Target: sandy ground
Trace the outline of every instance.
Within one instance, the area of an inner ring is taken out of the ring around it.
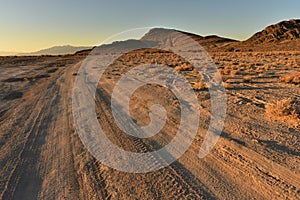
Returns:
[[[266,117],[265,105],[274,100],[289,98],[300,98],[300,90],[299,85],[288,84],[278,81],[282,75],[300,71],[300,55],[294,52],[248,53],[214,53],[212,56],[226,80],[226,89],[228,100],[228,108],[224,130],[213,151],[203,159],[198,159],[198,153],[210,119],[210,100],[208,91],[202,90],[196,91],[201,107],[201,122],[197,136],[187,152],[170,166],[157,171],[144,174],[134,174],[117,171],[102,164],[93,158],[82,144],[74,126],[72,111],[72,85],[84,56],[0,58],[0,88],[1,92],[0,117],[0,199],[173,199],[300,199],[300,127],[287,121]],[[156,86],[146,86],[136,92],[132,102],[132,118],[140,125],[149,123],[147,112],[147,102],[141,102],[140,97],[165,105],[170,118],[162,131],[152,139],[139,139],[124,134],[113,121],[113,117],[110,110],[110,92],[115,79],[122,75],[122,67],[106,72],[112,82],[104,82],[97,92],[96,107],[99,121],[106,131],[107,136],[116,144],[125,149],[137,152],[145,152],[160,148],[171,140],[178,125],[178,108],[175,97],[164,88]],[[185,75],[192,81],[196,78],[188,70]],[[251,76],[251,80],[244,80],[244,76]]]

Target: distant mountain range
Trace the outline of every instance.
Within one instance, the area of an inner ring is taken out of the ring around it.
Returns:
[[[20,52],[12,52],[4,51],[0,51],[0,56],[9,56],[21,54]]]
[[[63,46],[56,46],[49,48],[41,50],[35,52],[27,53],[22,53],[17,55],[58,55],[69,54],[73,54],[77,52],[78,51],[87,50],[85,49],[89,49],[93,48],[91,47],[82,46],[78,47],[67,45]]]
[[[227,38],[220,37],[216,35],[202,36],[192,33],[185,32],[177,30],[178,31],[185,34],[190,36],[195,40],[208,51],[259,51],[282,50],[300,50],[300,19],[293,19],[288,21],[283,21],[273,25],[271,25],[260,31],[256,33],[248,39],[244,41],[239,41]],[[15,55],[21,55],[25,56],[32,55],[54,55],[73,54],[77,52],[81,54],[88,54],[93,47],[85,46],[76,47],[74,46],[67,45],[63,46],[56,46],[38,51],[29,53],[7,52],[0,52],[0,56]],[[105,48],[114,48],[117,44],[120,48],[120,45],[146,45],[145,41],[151,42],[152,41],[157,41],[157,38],[161,36],[165,31],[175,31],[171,29],[157,28],[153,28],[140,39],[145,43],[142,44],[136,40],[129,40],[124,43],[116,42],[112,43],[112,46],[108,45],[101,45]],[[146,44],[151,46],[149,42]]]
[[[92,47],[84,46],[80,46],[78,47],[69,45],[66,45],[62,46],[55,46],[50,48],[44,49],[34,52],[27,53],[17,52],[10,52],[0,51],[0,56],[10,56],[14,55],[23,56],[30,56],[49,55],[60,55],[69,54],[73,54],[79,51],[90,49],[92,49]]]
[[[256,33],[248,39],[244,41],[238,41],[233,39],[225,38],[216,35],[202,36],[192,33],[184,32],[179,30],[160,28],[156,28],[152,29],[148,32],[139,40],[129,40],[121,42],[115,42],[109,45],[104,45],[100,46],[100,49],[104,48],[106,50],[118,49],[118,50],[132,46],[138,47],[141,46],[145,48],[153,46],[154,44],[148,43],[158,41],[168,32],[177,31],[187,35],[191,37],[201,45],[205,49],[208,51],[275,51],[280,50],[287,51],[291,51],[300,50],[300,20],[293,19],[288,21],[283,21],[273,25],[271,25],[260,31]]]

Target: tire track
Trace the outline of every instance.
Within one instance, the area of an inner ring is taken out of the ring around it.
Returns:
[[[213,194],[210,193],[205,185],[201,184],[201,182],[185,168],[179,162],[178,164],[175,160],[175,164],[152,173],[150,172],[152,175],[151,182],[160,183],[156,186],[156,190],[159,188],[164,191],[165,195],[176,198],[185,198],[187,194],[188,194],[198,199],[204,198],[213,199]],[[103,126],[106,128],[107,134],[111,136],[110,139],[116,144],[125,149],[131,148],[130,150],[141,152],[148,152],[153,150],[150,145],[145,143],[141,140],[137,138],[131,137],[122,137],[124,135],[118,131],[117,125],[113,123],[114,119],[111,114],[108,108],[108,95],[104,94],[102,90],[102,92],[97,94],[96,99],[99,111],[97,112],[101,113],[100,120],[102,124],[108,124]],[[164,159],[162,158],[156,158],[150,155],[145,163],[151,163],[154,165],[160,162]],[[196,187],[190,187],[196,183],[200,185],[196,185]],[[177,167],[175,169],[173,165]],[[188,177],[191,180],[187,180]],[[151,141],[152,143],[155,141]],[[180,170],[180,172],[177,171]]]
[[[36,102],[31,115],[36,117],[29,123],[25,129],[25,134],[27,131],[26,141],[19,155],[17,160],[19,161],[15,166],[15,167],[12,171],[8,181],[7,182],[5,189],[2,194],[3,198],[8,199],[17,199],[24,196],[24,192],[29,195],[27,197],[28,199],[37,198],[40,188],[42,180],[38,175],[38,157],[41,152],[41,146],[43,145],[47,132],[45,131],[47,128],[47,114],[50,114],[51,100],[45,101],[45,97],[48,93],[40,93],[42,94]],[[28,181],[31,181],[35,184],[29,184]],[[40,133],[39,130],[43,130]],[[51,89],[55,90],[56,88]],[[39,108],[38,110],[35,108]]]

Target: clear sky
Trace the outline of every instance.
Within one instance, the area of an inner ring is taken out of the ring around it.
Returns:
[[[256,32],[271,24],[287,19],[300,18],[300,0],[294,0],[195,0],[186,1],[182,0],[111,0],[108,1],[96,0],[0,0],[0,25],[1,29],[0,46],[0,51],[28,52],[42,49],[57,45],[64,45],[68,44],[78,46],[78,45],[91,46],[100,44],[103,40],[112,35],[128,29],[143,27],[161,26],[174,28],[203,35],[215,34],[226,37],[242,40],[246,39]]]

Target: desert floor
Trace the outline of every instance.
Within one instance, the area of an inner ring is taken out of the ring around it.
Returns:
[[[203,159],[198,159],[198,153],[210,119],[210,97],[206,88],[195,88],[200,105],[201,121],[197,136],[187,152],[178,160],[166,168],[144,174],[125,173],[109,168],[93,158],[83,145],[76,131],[73,120],[72,109],[72,93],[77,71],[84,57],[79,55],[67,56],[19,57],[0,57],[0,190],[0,199],[163,199],[300,199],[300,128],[298,119],[288,112],[285,116],[277,116],[267,109],[268,104],[285,99],[300,100],[300,90],[299,85],[281,81],[283,76],[300,72],[300,54],[295,52],[214,52],[210,54],[221,72],[226,90],[228,101],[227,115],[223,132],[212,152]],[[137,152],[151,151],[165,145],[173,137],[178,124],[178,106],[173,95],[164,88],[147,86],[137,91],[132,101],[132,117],[139,124],[148,124],[147,108],[139,105],[147,105],[147,102],[140,102],[139,97],[165,105],[171,119],[167,123],[162,132],[152,139],[138,139],[124,134],[113,121],[113,117],[109,106],[110,91],[115,79],[122,76],[122,67],[109,69],[105,75],[110,78],[103,82],[104,86],[99,88],[96,99],[99,122],[105,128],[107,136],[116,144],[125,149]],[[172,66],[186,75],[191,82],[197,82],[198,78],[194,70]],[[129,59],[117,61],[124,64],[137,57],[129,55]]]

